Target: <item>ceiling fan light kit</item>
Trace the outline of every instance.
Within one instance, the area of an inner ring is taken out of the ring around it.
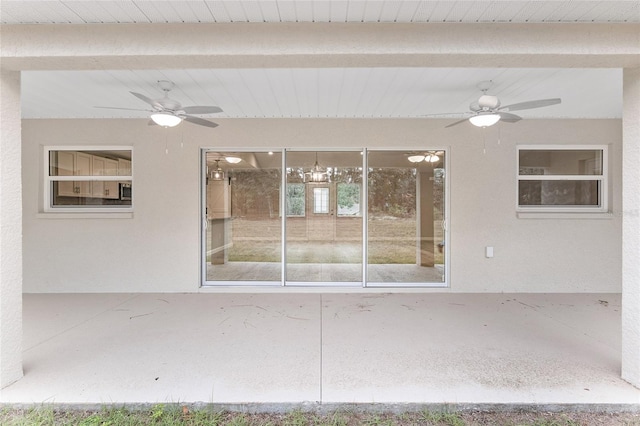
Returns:
[[[500,115],[492,113],[480,113],[482,114],[475,115],[469,118],[470,123],[477,127],[488,127],[493,125],[497,123],[500,119]]]
[[[237,164],[241,162],[242,160],[241,158],[233,156],[226,156],[225,159],[228,163],[235,164]]]
[[[426,155],[424,161],[427,162],[434,163],[440,160],[440,157],[437,155],[433,153],[431,153]]]
[[[424,160],[426,156],[422,155],[413,155],[408,157],[408,161],[409,161],[413,163],[418,163]]]
[[[151,120],[155,123],[161,126],[166,127],[174,127],[182,122],[182,118],[172,114],[165,112],[158,112],[150,115]]]
[[[439,161],[440,157],[443,153],[443,151],[429,151],[424,154],[414,154],[407,156],[407,160],[413,163],[419,163],[423,161],[429,163],[435,163]]]

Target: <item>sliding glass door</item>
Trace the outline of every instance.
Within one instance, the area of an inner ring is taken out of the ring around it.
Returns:
[[[445,226],[445,153],[441,151],[422,153],[408,153],[404,151],[369,151],[368,162],[367,268],[367,279],[370,285],[403,285],[421,283],[441,283],[445,281],[445,255],[446,251]]]
[[[282,280],[282,224],[280,212],[280,198],[282,159],[282,152],[239,152],[216,151],[204,153],[204,185],[205,191],[204,216],[204,262],[205,282],[255,285],[262,283],[279,285]]]
[[[288,284],[305,285],[312,283],[336,284],[347,283],[362,285],[363,279],[363,220],[361,195],[363,159],[360,151],[323,151],[319,152],[287,152],[286,163],[286,178],[287,194],[296,198],[287,198],[286,235],[286,280]]]
[[[445,151],[337,150],[302,151],[298,150],[262,151],[221,151],[203,150],[203,282],[208,285],[363,286],[445,286],[447,252],[446,217]]]

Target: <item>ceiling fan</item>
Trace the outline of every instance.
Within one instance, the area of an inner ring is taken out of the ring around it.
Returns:
[[[471,103],[469,107],[471,112],[461,113],[467,116],[463,119],[455,122],[444,127],[452,127],[462,123],[468,120],[473,125],[479,127],[488,127],[493,125],[500,121],[508,123],[516,123],[523,118],[510,112],[543,107],[560,104],[562,99],[556,98],[528,101],[502,106],[497,96],[486,94],[492,85],[492,81],[482,81],[477,86],[483,93],[478,100]]]
[[[181,123],[183,120],[195,124],[213,128],[217,127],[218,124],[202,118],[194,116],[195,115],[219,113],[223,110],[217,106],[187,106],[183,107],[181,103],[168,97],[168,95],[175,85],[172,81],[160,80],[158,84],[160,88],[164,93],[164,97],[156,99],[152,99],[142,94],[130,91],[131,94],[150,105],[153,109],[138,109],[114,107],[104,107],[100,106],[95,108],[103,108],[124,110],[147,111],[151,113],[149,125],[157,124],[166,127],[174,127]]]

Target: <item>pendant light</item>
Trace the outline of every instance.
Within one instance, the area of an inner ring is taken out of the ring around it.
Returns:
[[[216,168],[215,169],[211,171],[210,176],[209,176],[211,180],[218,181],[222,181],[224,178],[224,174],[223,170],[219,167],[219,161],[221,160],[215,160],[216,164]]]
[[[328,182],[328,174],[326,169],[320,167],[317,157],[317,151],[316,156],[315,163],[312,169],[305,173],[305,183],[324,183]]]

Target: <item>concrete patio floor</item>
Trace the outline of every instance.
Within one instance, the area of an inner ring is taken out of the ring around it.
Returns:
[[[178,402],[231,403],[255,402],[276,403],[319,402],[323,403],[580,404],[640,404],[640,391],[620,379],[620,295],[608,294],[457,294],[428,293],[394,294],[28,294],[24,295],[24,378],[0,392],[1,403],[53,403],[70,404]]]

